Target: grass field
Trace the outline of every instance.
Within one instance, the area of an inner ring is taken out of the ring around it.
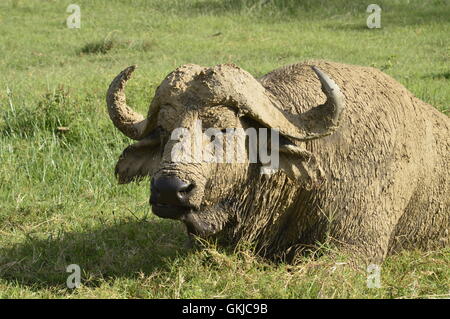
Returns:
[[[381,7],[381,29],[368,29],[366,8],[372,1],[281,0],[277,1],[158,0],[69,0],[1,0],[0,8],[0,298],[214,298],[450,298],[450,249],[428,252],[412,251],[388,258],[381,270],[381,288],[366,288],[367,272],[348,263],[350,257],[331,252],[319,258],[309,257],[297,265],[275,264],[259,259],[247,247],[230,251],[209,246],[204,250],[190,251],[182,247],[186,237],[182,224],[153,217],[148,205],[149,182],[119,187],[112,174],[116,160],[129,141],[115,130],[106,113],[105,92],[112,78],[126,66],[138,64],[139,68],[127,89],[130,104],[144,114],[157,85],[174,68],[185,63],[207,65],[234,62],[257,77],[277,67],[311,58],[319,58],[380,68],[398,80],[417,96],[448,115],[450,104],[450,0],[418,0],[376,1]],[[82,287],[73,290],[66,288],[66,266],[77,263],[82,269]],[[66,27],[67,5],[77,3],[81,9],[81,29],[70,29]],[[56,131],[59,126],[69,127],[67,132]]]

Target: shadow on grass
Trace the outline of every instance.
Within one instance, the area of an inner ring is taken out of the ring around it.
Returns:
[[[212,0],[205,0],[203,1],[196,1],[189,5],[191,11],[202,13],[212,13],[217,14],[245,12],[255,12],[259,10],[264,10],[272,12],[272,13],[276,11],[289,15],[296,15],[300,13],[323,11],[346,12],[355,8],[367,8],[367,1],[361,0],[350,1],[338,0],[255,0],[226,0],[222,1]],[[186,4],[182,2],[180,3],[186,5]]]
[[[362,23],[364,23],[370,12],[366,12],[368,6],[371,2],[363,0],[348,1],[344,0],[226,0],[222,1],[212,0],[204,0],[204,1],[182,2],[177,2],[180,12],[188,12],[191,14],[205,14],[221,15],[229,13],[243,13],[247,14],[260,13],[262,18],[267,15],[270,16],[277,14],[279,18],[283,20],[288,17],[294,18],[303,17],[308,17],[314,20],[326,19],[338,15],[363,17]],[[404,25],[419,25],[433,23],[447,23],[448,19],[449,6],[447,0],[437,0],[426,2],[417,0],[413,1],[406,0],[394,2],[387,0],[380,0],[376,2],[382,9],[381,14],[382,24],[399,26]]]
[[[66,272],[67,265],[76,264],[80,266],[83,285],[93,287],[97,286],[105,279],[112,277],[123,277],[136,278],[140,273],[147,274],[157,271],[165,271],[173,259],[187,254],[189,250],[183,248],[184,230],[181,226],[173,222],[163,221],[128,221],[83,232],[62,233],[45,239],[36,239],[29,235],[25,241],[10,247],[0,247],[0,278],[12,283],[17,283],[35,288],[48,288],[53,287],[61,289],[66,288],[66,281],[70,273]]]
[[[423,78],[427,78],[443,80],[449,80],[450,78],[450,71],[445,71],[441,72],[435,72],[427,74],[421,77]]]
[[[375,32],[373,31],[378,32],[382,31],[382,28],[376,29],[378,28],[370,29],[368,28],[366,24],[362,23],[348,24],[334,23],[330,23],[326,25],[327,29],[335,31],[346,31]]]
[[[114,49],[126,49],[132,51],[139,51],[146,52],[150,50],[154,47],[154,42],[145,39],[135,40],[128,40],[112,38],[106,38],[104,39],[96,40],[89,42],[85,43],[77,52],[78,56],[86,55],[101,54],[105,54]]]

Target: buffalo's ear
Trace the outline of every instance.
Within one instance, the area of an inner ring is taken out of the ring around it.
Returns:
[[[160,160],[160,156],[159,147],[160,143],[159,136],[150,136],[140,141],[129,146],[122,153],[115,167],[115,174],[118,179],[119,184],[124,184],[140,180],[147,176],[151,176],[158,167]]]
[[[313,153],[310,152],[305,149],[290,143],[283,143],[279,148],[279,165],[281,170],[286,173],[289,178],[300,184],[307,189],[319,187],[325,182],[325,177],[324,172]]]

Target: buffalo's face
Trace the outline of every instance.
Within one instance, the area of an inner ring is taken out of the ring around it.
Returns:
[[[158,129],[161,144],[152,151],[160,153],[160,159],[155,156],[155,171],[152,177],[150,188],[151,192],[150,201],[153,213],[160,217],[182,220],[186,225],[189,233],[204,236],[216,233],[222,229],[230,219],[232,213],[230,200],[235,197],[235,193],[241,183],[245,181],[249,163],[244,160],[241,164],[234,161],[226,162],[227,152],[235,152],[235,149],[227,149],[224,143],[218,143],[219,137],[225,142],[227,137],[227,131],[232,132],[239,128],[243,128],[243,123],[234,110],[224,106],[218,106],[210,107],[206,106],[195,110],[179,110],[179,115],[174,124],[173,117],[170,122],[164,111],[159,114],[158,121],[161,125]],[[213,146],[221,147],[220,151],[214,153]],[[240,154],[242,158],[247,158],[246,154]],[[177,134],[177,130],[185,135]],[[221,157],[215,156],[220,152]],[[240,150],[246,152],[246,149]]]
[[[323,182],[323,172],[314,155],[305,149],[303,142],[328,135],[336,128],[343,108],[343,98],[336,84],[320,71],[312,67],[322,85],[322,89],[328,99],[326,103],[316,107],[296,117],[283,111],[279,101],[248,73],[233,65],[221,65],[211,68],[206,68],[196,65],[184,65],[168,75],[158,88],[152,101],[147,117],[138,114],[126,105],[124,87],[135,67],[128,67],[113,80],[107,94],[108,113],[116,127],[128,136],[139,141],[125,149],[116,166],[116,173],[120,183],[126,183],[151,175],[150,202],[153,212],[160,217],[181,220],[186,224],[189,233],[201,236],[206,236],[217,233],[234,219],[244,185],[252,184],[255,168],[260,169],[262,164],[259,157],[252,158],[251,151],[252,145],[264,141],[268,145],[269,136],[279,136],[279,142],[271,146],[270,152],[279,154],[277,167],[295,181],[307,187]],[[257,140],[252,140],[241,132],[248,129],[258,130]],[[260,129],[274,129],[276,133],[260,136]]]

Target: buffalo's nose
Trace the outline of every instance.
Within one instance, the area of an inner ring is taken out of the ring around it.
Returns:
[[[158,205],[183,206],[188,206],[188,199],[194,187],[194,184],[184,181],[175,176],[160,176],[160,177],[152,179],[151,188],[151,196],[150,203]]]

